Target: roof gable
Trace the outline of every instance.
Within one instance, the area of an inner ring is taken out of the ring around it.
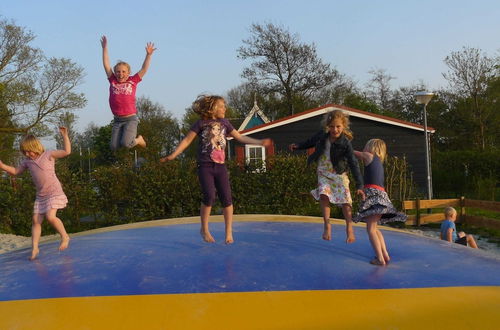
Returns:
[[[356,109],[334,104],[330,104],[321,107],[308,110],[270,122],[257,126],[238,131],[243,135],[252,134],[258,132],[285,125],[312,117],[319,116],[334,110],[342,110],[350,116],[355,117],[362,118],[383,123],[397,126],[424,132],[424,126],[405,121]],[[435,132],[434,128],[428,126],[427,129],[431,134]],[[245,126],[242,125],[240,128]]]
[[[241,131],[250,129],[254,127],[269,123],[270,121],[267,117],[258,106],[256,100],[254,101],[254,105],[253,107],[244,120],[238,129],[238,131]]]

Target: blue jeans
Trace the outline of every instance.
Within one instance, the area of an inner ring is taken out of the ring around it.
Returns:
[[[139,121],[138,117],[135,115],[127,117],[119,117],[115,116],[113,121],[110,148],[114,151],[121,147],[131,148],[136,145],[137,128]]]

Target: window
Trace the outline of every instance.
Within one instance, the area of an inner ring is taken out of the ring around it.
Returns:
[[[258,172],[262,170],[265,170],[265,148],[261,146],[251,145],[245,145],[245,158],[246,164],[252,166],[250,167],[255,167],[256,171]]]

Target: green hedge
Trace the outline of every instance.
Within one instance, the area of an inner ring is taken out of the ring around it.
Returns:
[[[488,200],[500,200],[500,152],[496,151],[487,152],[483,151],[450,151],[446,152],[437,152],[432,155],[433,189],[435,198],[448,198],[466,196],[473,199]]]
[[[90,174],[72,169],[69,161],[61,160],[57,162],[57,173],[70,202],[66,208],[58,212],[68,231],[73,232],[104,226],[157,219],[199,215],[201,195],[196,170],[196,161],[188,159],[183,159],[163,164],[156,162],[147,162],[137,169],[130,163],[95,168]],[[266,171],[260,170],[256,167],[242,167],[232,161],[228,162],[234,205],[235,214],[259,213],[321,216],[319,204],[310,196],[309,191],[315,188],[317,181],[315,166],[307,167],[305,156],[278,155],[266,161]],[[31,228],[32,207],[35,196],[35,191],[28,173],[16,180],[15,186],[8,177],[0,180],[0,231],[29,236]],[[411,198],[411,174],[405,173],[407,167],[404,160],[391,159],[388,163],[386,170],[388,179],[388,191],[395,205],[399,205],[398,198]],[[343,217],[339,208],[332,208],[332,217]],[[215,204],[213,213],[221,213],[220,205]],[[53,232],[46,224],[43,233]]]

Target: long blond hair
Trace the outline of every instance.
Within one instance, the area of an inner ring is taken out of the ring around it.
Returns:
[[[382,163],[383,162],[384,162],[386,158],[387,152],[386,144],[383,140],[374,138],[376,139],[370,139],[366,144],[364,150],[372,153],[378,156]]]
[[[23,154],[30,151],[35,153],[39,155],[43,153],[45,150],[40,140],[33,135],[27,135],[21,140],[20,145],[20,150]]]
[[[193,102],[192,107],[195,113],[199,114],[202,119],[213,119],[215,116],[215,106],[217,101],[222,100],[224,101],[224,98],[222,96],[214,95],[202,95],[204,94],[198,96],[196,100]]]
[[[353,134],[349,127],[350,123],[349,121],[349,117],[346,113],[341,110],[334,110],[324,115],[321,123],[323,128],[325,129],[325,133],[329,131],[329,127],[332,123],[335,120],[340,119],[344,127],[343,132],[343,134],[350,140],[354,139],[353,138]]]

